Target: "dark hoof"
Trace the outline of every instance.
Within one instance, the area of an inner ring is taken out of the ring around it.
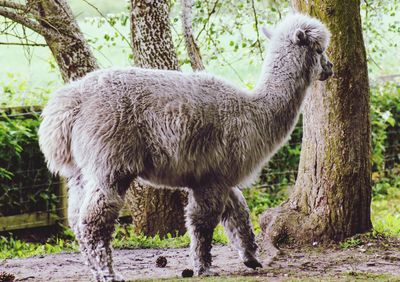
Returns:
[[[209,276],[219,276],[219,274],[213,271],[212,271],[208,268],[200,267],[198,271],[197,270],[197,275],[200,276],[208,277]]]
[[[245,261],[244,263],[248,268],[252,268],[254,270],[257,268],[262,268],[262,267],[261,263],[256,260],[251,260],[249,261]]]

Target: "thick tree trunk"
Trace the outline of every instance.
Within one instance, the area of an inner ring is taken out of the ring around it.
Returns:
[[[296,9],[321,19],[330,29],[332,36],[328,54],[334,66],[334,76],[325,82],[317,82],[313,84],[304,107],[303,118],[304,123],[302,149],[297,180],[293,192],[288,201],[279,207],[267,210],[261,217],[260,222],[264,246],[270,246],[271,242],[275,245],[286,238],[298,244],[319,243],[342,240],[355,234],[365,232],[371,229],[370,213],[371,191],[369,97],[369,91],[366,55],[363,41],[359,5],[359,1],[321,0],[296,0],[292,2]]]
[[[36,15],[36,19],[44,30],[50,30],[57,36],[43,34],[46,42],[50,48],[60,70],[64,82],[75,80],[98,68],[97,62],[83,36],[68,4],[65,0],[28,0],[28,6],[37,11]]]
[[[155,0],[151,1],[139,0],[132,0],[131,23],[133,52],[135,63],[139,67],[179,70],[178,62],[174,47],[170,28],[169,15],[169,5],[167,0]],[[169,233],[173,235],[180,234],[184,234],[185,230],[184,210],[187,200],[186,194],[182,191],[165,189],[156,189],[134,182],[127,193],[128,205],[132,215],[135,231],[147,235],[153,235],[158,234],[163,237]]]

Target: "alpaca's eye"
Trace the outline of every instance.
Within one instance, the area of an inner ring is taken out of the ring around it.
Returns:
[[[324,51],[320,48],[319,48],[315,51],[319,54],[322,54],[323,52]]]

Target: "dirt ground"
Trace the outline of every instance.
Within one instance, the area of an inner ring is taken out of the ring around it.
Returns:
[[[293,248],[282,248],[280,254],[267,266],[268,257],[262,256],[264,268],[258,271],[254,271],[245,267],[238,258],[236,252],[227,246],[215,246],[212,251],[214,259],[213,271],[219,274],[213,281],[230,280],[225,276],[234,277],[232,281],[357,281],[400,281],[400,240],[382,241],[375,240],[345,250],[338,247],[322,248],[317,246],[307,249],[300,250]],[[123,274],[126,280],[150,280],[155,281],[162,278],[170,278],[174,280],[181,277],[181,271],[188,267],[188,249],[137,249],[135,250],[115,250],[114,254],[116,270]],[[16,281],[93,281],[91,274],[78,253],[68,254],[64,253],[23,259],[8,259],[0,262],[0,270],[15,274]],[[168,262],[165,268],[156,267],[155,261],[160,256],[165,256]]]

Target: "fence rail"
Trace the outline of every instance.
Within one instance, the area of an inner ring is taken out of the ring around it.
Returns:
[[[35,212],[33,213],[28,213],[10,216],[0,217],[0,231],[10,231],[22,229],[34,228],[39,227],[50,226],[55,225],[58,221],[58,217],[56,214],[45,212]]]

